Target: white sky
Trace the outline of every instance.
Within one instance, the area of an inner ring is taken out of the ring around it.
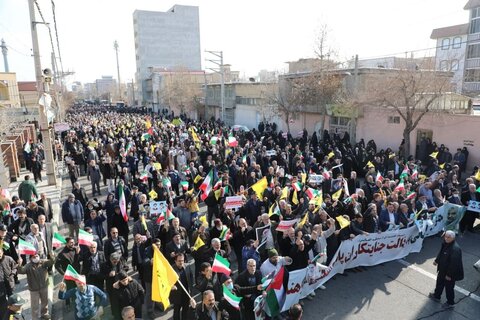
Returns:
[[[119,54],[121,81],[134,79],[135,61],[132,14],[135,9],[165,11],[175,4],[196,5],[200,7],[200,33],[202,56],[204,50],[224,50],[224,62],[232,65],[232,69],[241,71],[241,76],[254,76],[262,69],[283,71],[286,67],[285,62],[313,56],[313,50],[316,32],[323,23],[329,26],[331,44],[339,53],[339,60],[344,61],[359,53],[360,59],[434,47],[435,43],[430,38],[431,31],[435,28],[468,22],[468,12],[463,10],[466,0],[283,0],[56,0],[56,17],[64,69],[77,72],[68,81],[92,82],[103,75],[112,75],[117,79],[115,56],[113,45],[114,39],[119,42],[120,50]],[[34,80],[33,59],[31,55],[31,40],[28,5],[28,0],[0,0],[0,38],[4,38],[10,48],[8,57],[11,72],[17,72],[17,80]],[[42,67],[50,67],[51,48],[46,26],[38,25],[40,32],[40,49],[42,57]],[[51,0],[38,0],[42,13],[54,32],[51,11]],[[434,50],[416,52],[416,56],[434,55]],[[0,71],[3,71],[3,60],[0,60]],[[37,12],[37,21],[41,20]]]

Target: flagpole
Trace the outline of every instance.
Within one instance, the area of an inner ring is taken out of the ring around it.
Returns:
[[[177,281],[178,283],[190,299],[191,300],[193,299],[182,283],[180,279]]]

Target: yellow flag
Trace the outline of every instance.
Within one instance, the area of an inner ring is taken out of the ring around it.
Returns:
[[[347,219],[340,215],[341,216],[337,216],[336,219],[340,225],[341,230],[342,229],[349,226],[350,225],[350,221],[347,220]]]
[[[204,215],[203,215],[199,217],[199,221],[201,221],[203,225],[207,226],[208,227],[207,217],[205,213]]]
[[[151,199],[156,199],[158,195],[154,190],[152,190],[148,193]]]
[[[301,176],[302,184],[305,184],[306,182],[307,174],[306,173],[302,173]]]
[[[163,168],[162,167],[160,163],[156,162],[153,164],[153,165],[156,170],[159,171]]]
[[[154,145],[153,143],[151,146],[151,152],[153,153],[156,147],[155,143]]]
[[[335,154],[333,151],[328,154],[328,159],[330,159],[335,156]]]
[[[179,278],[177,274],[169,263],[163,255],[156,246],[152,246],[154,249],[153,265],[152,280],[152,295],[151,300],[162,303],[165,310],[170,305],[169,298],[170,292],[173,285],[177,282]],[[179,287],[178,290],[182,290]]]
[[[297,228],[299,228],[303,227],[308,220],[308,213],[309,212],[305,213],[304,217],[301,219],[297,226]]]
[[[444,169],[445,165],[445,163],[441,164],[439,164],[439,167],[442,169]]]
[[[375,165],[370,161],[367,162],[367,167],[369,168],[373,168],[371,167],[375,168]]]
[[[197,175],[194,179],[194,183],[196,184],[197,183],[201,180],[204,179],[199,175]]]
[[[395,153],[393,153],[389,155],[389,159],[391,159],[395,157],[396,156]]]
[[[288,189],[289,189],[288,187],[284,187],[282,190],[281,197],[280,195],[280,200],[285,199],[288,197]]]
[[[477,170],[477,171],[474,177],[477,181],[480,181],[480,170]]]
[[[223,192],[222,188],[218,188],[220,189],[214,191],[214,195],[215,195],[217,201],[218,201],[220,197],[221,197]]]
[[[340,197],[342,193],[343,189],[340,189],[332,195],[332,199],[334,200],[338,200]]]
[[[269,211],[269,217],[270,217],[275,214],[278,215],[279,215],[279,210],[277,204],[274,202],[270,208]]]
[[[296,205],[299,203],[298,199],[297,192],[295,189],[292,197],[292,203]]]
[[[204,241],[202,240],[200,236],[198,236],[192,249],[196,251],[200,248],[205,245]]]
[[[430,154],[430,157],[435,158],[437,158],[438,152],[434,152]]]
[[[266,177],[264,177],[258,181],[251,187],[255,192],[260,199],[262,199],[263,195],[263,193],[268,186],[268,183]]]
[[[197,135],[195,131],[193,130],[190,131],[193,139],[195,143],[200,142],[200,140]]]
[[[323,197],[321,193],[320,195],[314,198],[309,201],[309,204],[313,204],[318,207],[320,207],[323,203]]]

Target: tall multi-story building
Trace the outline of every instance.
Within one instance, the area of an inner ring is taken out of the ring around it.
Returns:
[[[454,85],[454,89],[457,93],[461,93],[463,89],[465,63],[467,43],[468,23],[446,27],[438,28],[433,30],[430,38],[436,40],[436,55],[435,64],[436,70],[445,71],[451,71],[455,74],[452,79],[452,84]]]
[[[112,78],[114,77],[112,76],[102,76],[102,78],[100,79],[96,79],[95,83],[96,85],[96,90],[98,97],[99,97],[105,100],[110,100],[112,99],[116,89],[116,80]]]
[[[469,0],[463,10],[470,10],[468,29],[465,63],[463,93],[473,96],[480,94],[480,0]]]
[[[162,68],[167,69],[182,68],[191,71],[201,71],[201,65],[200,36],[199,25],[199,8],[195,6],[191,6],[175,5],[166,12],[157,12],[151,11],[135,10],[133,14],[134,34],[136,58],[136,82],[138,86],[138,100],[144,103],[147,101],[146,92],[146,79],[150,77],[152,68]]]

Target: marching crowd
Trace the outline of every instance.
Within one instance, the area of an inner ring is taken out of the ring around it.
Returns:
[[[71,129],[61,134],[55,144],[56,157],[65,160],[72,190],[61,206],[62,223],[68,228],[68,237],[62,238],[52,221],[52,204],[44,194],[39,195],[28,175],[15,195],[1,203],[4,216],[0,231],[0,315],[18,312],[22,298],[14,294],[17,273],[27,275],[33,319],[49,319],[48,300],[49,275],[57,272],[64,276],[58,295],[75,314],[75,319],[96,319],[99,305],[110,305],[114,319],[154,318],[156,309],[163,310],[167,303],[160,304],[152,299],[152,278],[154,251],[159,248],[178,276],[178,280],[171,288],[169,301],[173,306],[173,319],[256,319],[255,300],[269,289],[264,281],[284,267],[290,271],[301,269],[312,263],[329,264],[341,242],[360,235],[404,228],[431,217],[446,201],[466,206],[470,200],[480,201],[478,167],[471,175],[465,173],[469,151],[460,149],[453,156],[447,148],[423,139],[417,150],[418,159],[403,156],[403,148],[379,150],[373,140],[351,144],[348,134],[314,133],[310,137],[306,130],[296,136],[276,130],[276,126],[266,123],[251,131],[234,130],[213,119],[200,122],[181,117],[106,112],[94,107],[72,109],[67,116]],[[41,146],[28,142],[27,163],[36,183],[41,177],[34,162],[41,161]],[[467,210],[460,224],[460,232],[473,232],[477,212]],[[282,318],[301,319],[303,309],[297,303]],[[449,283],[461,278],[447,273],[447,303],[453,304]],[[78,178],[83,175],[91,182],[91,195],[87,193]],[[241,204],[233,208],[228,206],[227,197],[241,196]],[[439,273],[450,268],[450,260],[438,259]],[[230,263],[239,269],[236,275],[218,268],[219,263],[229,270]],[[439,298],[443,290],[439,282],[433,298]],[[201,293],[201,301],[197,304],[191,295]],[[100,185],[106,186],[108,194],[101,194]],[[152,203],[159,204],[162,210],[152,209]],[[200,206],[206,206],[206,213],[200,212]]]

